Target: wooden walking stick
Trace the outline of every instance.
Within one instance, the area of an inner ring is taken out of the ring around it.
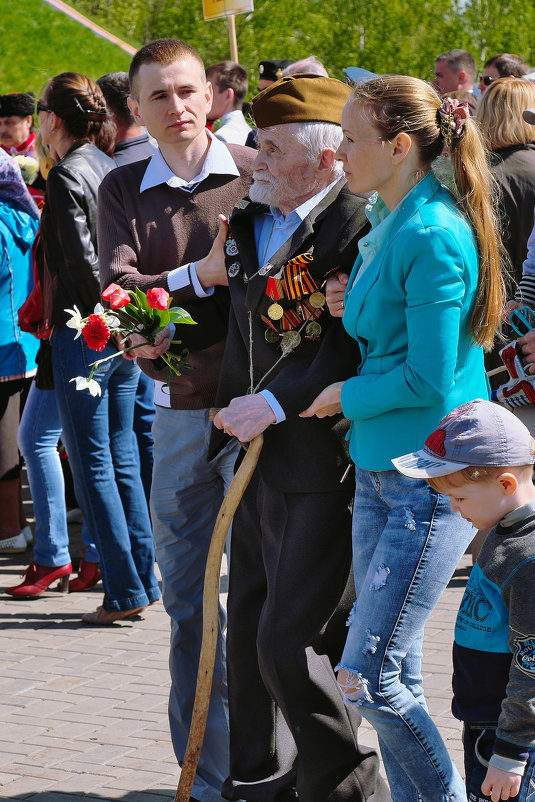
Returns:
[[[210,700],[218,633],[219,593],[219,584],[222,555],[231,521],[254,472],[263,443],[263,436],[261,433],[251,441],[246,454],[234,477],[224,498],[216,520],[207,559],[203,598],[203,629],[196,688],[190,731],[178,786],[175,797],[175,802],[189,802],[204,736]]]

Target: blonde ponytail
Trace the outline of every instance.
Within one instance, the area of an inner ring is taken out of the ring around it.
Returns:
[[[453,166],[460,205],[470,221],[477,239],[479,254],[479,275],[477,295],[471,319],[471,330],[475,340],[487,350],[491,349],[500,326],[502,311],[505,299],[504,278],[502,268],[502,246],[498,235],[499,225],[494,209],[493,201],[496,191],[496,186],[488,165],[487,156],[478,130],[473,120],[467,119],[460,137],[451,140],[450,153]]]

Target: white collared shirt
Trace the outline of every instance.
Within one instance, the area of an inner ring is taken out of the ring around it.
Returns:
[[[200,172],[192,179],[188,181],[174,174],[159,149],[155,153],[148,164],[140,186],[140,192],[144,191],[164,183],[171,187],[176,187],[192,192],[204,179],[213,174],[221,174],[239,177],[240,173],[228,148],[207,130],[206,131],[210,141],[210,146]]]

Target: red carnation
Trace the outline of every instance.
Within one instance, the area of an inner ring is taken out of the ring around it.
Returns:
[[[93,314],[88,317],[87,322],[82,330],[82,335],[85,341],[90,348],[97,351],[102,351],[110,338],[110,330],[104,319],[99,315]]]
[[[147,303],[150,308],[161,310],[167,310],[170,302],[170,295],[162,288],[152,288],[147,291]]]

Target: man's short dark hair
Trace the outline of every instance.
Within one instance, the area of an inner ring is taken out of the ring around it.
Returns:
[[[452,49],[454,50],[447,51],[438,56],[434,61],[446,61],[451,69],[457,72],[463,70],[473,79],[475,79],[476,73],[476,64],[473,56],[469,51],[461,49]]]
[[[211,66],[206,69],[207,79],[217,86],[218,91],[222,92],[229,88],[233,89],[234,93],[234,109],[241,108],[243,102],[247,94],[248,88],[248,78],[247,73],[244,67],[237,63],[232,61],[223,61]]]
[[[128,73],[124,72],[113,72],[105,75],[98,79],[97,83],[100,87],[105,98],[107,107],[113,116],[122,125],[129,126],[134,123],[134,119],[129,109],[127,101],[130,94],[130,86]]]
[[[157,39],[145,45],[136,52],[132,59],[129,70],[129,77],[131,94],[136,97],[136,77],[142,65],[148,63],[156,63],[165,66],[181,59],[188,58],[193,58],[198,62],[204,74],[204,64],[200,55],[196,49],[182,40],[167,38],[165,39]]]
[[[492,57],[485,62],[484,68],[494,66],[501,78],[511,76],[520,78],[529,73],[530,69],[529,65],[523,61],[521,57],[515,54],[504,53]]]

